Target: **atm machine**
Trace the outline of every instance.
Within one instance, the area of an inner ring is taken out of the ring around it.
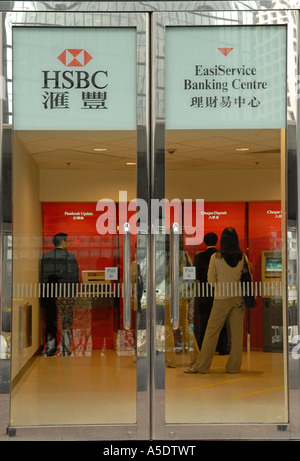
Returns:
[[[283,352],[283,329],[282,306],[282,255],[280,250],[269,250],[267,251],[262,251],[261,259],[262,277],[262,302],[263,324],[263,352]]]
[[[82,270],[82,285],[83,295],[91,297],[92,301],[92,307],[114,307],[114,299],[113,294],[111,290],[110,280],[106,280],[105,275],[105,270]]]

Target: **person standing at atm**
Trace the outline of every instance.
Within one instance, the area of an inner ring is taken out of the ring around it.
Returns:
[[[221,329],[227,320],[230,327],[231,339],[231,345],[230,354],[226,366],[227,373],[239,373],[242,361],[243,339],[243,324],[245,308],[243,297],[239,295],[239,290],[235,291],[235,284],[240,282],[245,257],[240,249],[238,236],[236,231],[233,227],[228,227],[223,230],[220,241],[220,252],[216,252],[211,258],[208,271],[208,283],[213,286],[215,285],[214,300],[211,312],[207,326],[201,350],[197,360],[185,373],[208,373],[213,359]]]
[[[207,287],[207,274],[210,260],[213,254],[217,252],[216,246],[218,241],[218,237],[215,233],[211,232],[204,235],[204,242],[207,249],[196,254],[194,260],[194,265],[196,268],[196,278],[200,283],[200,296],[196,298],[196,307],[199,318],[199,330],[197,338],[199,349],[201,348],[213,303],[214,295],[214,287]],[[227,328],[226,323],[222,329],[218,341],[217,350],[221,356],[229,353],[228,343]]]
[[[46,356],[54,356],[57,350],[57,325],[58,309],[61,313],[62,329],[62,354],[67,356],[71,354],[73,314],[74,302],[74,284],[78,283],[79,279],[79,273],[78,264],[75,255],[67,251],[68,247],[67,233],[57,233],[52,240],[55,249],[44,254],[41,261],[40,272],[40,282],[42,285],[42,295],[40,300],[40,304],[45,310],[45,328]]]

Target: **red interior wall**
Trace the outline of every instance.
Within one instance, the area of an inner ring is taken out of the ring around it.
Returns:
[[[246,251],[246,206],[244,202],[204,202],[204,234],[211,232],[217,234],[219,240],[217,246],[219,249],[219,242],[223,229],[230,226],[235,228],[238,234],[242,251]],[[200,245],[186,246],[185,247],[193,262],[196,253],[206,248],[203,242]],[[193,207],[193,223],[196,223],[196,211]],[[185,239],[191,236],[184,235]]]
[[[95,269],[104,270],[106,266],[119,266],[119,282],[123,281],[123,235],[98,235],[96,228],[96,223],[100,213],[96,211],[96,203],[42,203],[43,215],[43,250],[48,251],[53,248],[52,237],[59,232],[66,232],[69,236],[69,251],[75,254],[79,265],[80,275],[82,270]],[[222,231],[226,227],[231,226],[237,230],[242,251],[247,252],[247,231],[248,233],[249,257],[254,269],[254,281],[260,282],[261,278],[261,251],[281,248],[281,219],[269,211],[280,211],[280,202],[248,202],[248,218],[247,214],[247,204],[243,202],[204,202],[204,212],[214,214],[204,214],[204,234],[208,232],[215,232],[220,239]],[[115,318],[113,308],[109,307],[92,309],[92,348],[113,348]],[[262,348],[262,307],[261,300],[259,297],[257,307],[250,312],[251,347]],[[204,244],[185,246],[192,260],[197,252],[203,249]],[[120,297],[120,317],[118,321],[122,329],[122,297]],[[131,240],[131,248],[132,260],[135,250],[135,236]],[[193,213],[193,223],[197,222],[194,208]],[[128,214],[128,219],[136,212],[131,210]],[[247,315],[245,321],[245,332],[247,328]],[[87,214],[69,214],[78,212]],[[191,235],[184,235],[184,240]],[[215,211],[222,213],[215,215]]]
[[[92,270],[90,269],[104,270],[106,266],[117,266],[117,255],[114,248],[116,236],[112,235],[99,235],[96,231],[96,222],[99,215],[96,211],[96,203],[69,203],[42,203],[43,219],[43,250],[46,251],[53,249],[52,238],[56,233],[61,232],[67,233],[69,243],[68,250],[76,256],[79,268],[80,282],[82,270]],[[74,316],[74,321],[78,321],[76,327],[77,331],[87,331],[90,327],[90,347],[96,349],[105,347],[108,348],[113,348],[114,332],[114,312],[113,307],[105,307],[98,308],[94,308],[89,312],[83,308],[81,316]],[[83,346],[80,342],[79,347]]]
[[[249,203],[248,222],[249,250],[249,259],[254,269],[253,280],[257,282],[261,281],[261,252],[267,250],[273,250],[277,249],[281,250],[282,240],[281,223],[282,225],[281,213],[273,213],[281,210],[281,205],[280,201],[274,202],[269,202],[257,202]],[[262,304],[262,298],[258,296],[256,309],[250,309],[250,333],[251,347],[260,349],[263,345]]]
[[[204,233],[213,232],[217,234],[219,239],[224,228],[229,226],[235,228],[239,236],[240,246],[243,252],[247,254],[247,241],[248,243],[248,255],[254,271],[254,282],[261,282],[261,252],[265,250],[281,249],[281,213],[273,213],[281,210],[281,206],[280,201],[265,201],[263,202],[204,202]],[[263,345],[262,310],[262,299],[258,296],[257,303],[257,307],[250,310],[248,319],[248,312],[245,316],[244,335],[244,341],[246,346],[247,331],[250,335],[251,348],[261,349]],[[185,246],[193,262],[196,252],[206,249],[203,242],[202,244],[194,246]],[[193,224],[196,219],[195,209],[193,209]],[[219,248],[219,241],[216,247]],[[222,212],[219,216],[218,212]]]
[[[96,269],[100,270],[104,270],[106,266],[110,266],[114,265],[115,258],[114,249],[114,236],[109,234],[100,236],[96,230],[96,222],[99,215],[96,210],[96,203],[51,203],[47,202],[42,204],[43,216],[43,250],[46,251],[53,249],[52,236],[59,232],[64,232],[68,234],[69,250],[76,256],[79,267],[80,276],[82,270]],[[72,215],[67,213],[91,213],[88,215]]]
[[[59,232],[63,232],[68,234],[68,250],[76,256],[79,268],[80,281],[81,283],[81,275],[83,270],[103,270],[107,267],[119,267],[119,282],[122,283],[123,279],[123,235],[114,234],[98,235],[96,228],[97,220],[101,213],[96,210],[96,203],[48,202],[42,204],[43,228],[43,253],[53,249],[52,237]],[[81,326],[83,331],[89,322],[91,326],[91,332],[92,346],[94,349],[114,347],[114,331],[118,329],[118,323],[122,329],[123,319],[123,304],[122,297],[119,298],[120,305],[119,318],[115,318],[113,307],[104,307],[93,308],[89,316],[85,315],[83,310],[81,315],[74,316],[74,321],[77,322],[77,329],[79,332]],[[135,240],[134,235],[131,239],[131,254],[134,255]],[[128,219],[136,212],[134,211],[127,212]],[[116,207],[116,216],[118,216],[118,211]]]

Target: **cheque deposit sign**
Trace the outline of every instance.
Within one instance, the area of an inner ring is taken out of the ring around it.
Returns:
[[[13,90],[14,112],[14,129],[55,130],[113,130],[118,129],[129,130],[136,129],[136,33],[134,28],[58,28],[18,27],[13,29]]]
[[[166,43],[166,129],[258,128],[286,128],[286,26],[244,26],[226,27],[187,27],[167,28]]]

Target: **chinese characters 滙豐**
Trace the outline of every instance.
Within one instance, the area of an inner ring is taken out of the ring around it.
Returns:
[[[45,109],[68,109],[69,107],[69,93],[66,91],[45,91],[43,97],[44,100],[43,103]]]
[[[69,100],[69,91],[45,91],[43,95],[43,99],[42,103],[45,109],[70,109]],[[107,104],[107,91],[83,91],[81,96],[82,104],[81,109],[108,109]]]

